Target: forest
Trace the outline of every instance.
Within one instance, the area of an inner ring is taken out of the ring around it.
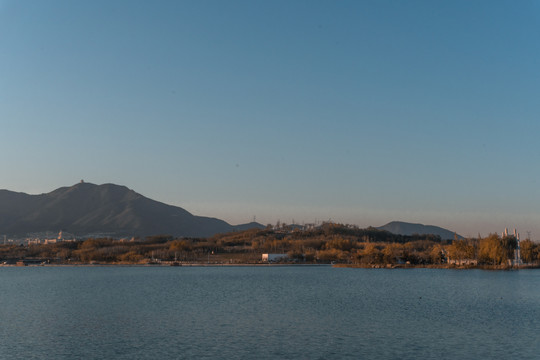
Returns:
[[[349,225],[326,223],[321,226],[307,230],[285,225],[278,227],[269,226],[265,229],[254,229],[217,235],[207,238],[177,238],[167,235],[150,236],[142,239],[122,240],[107,238],[93,238],[80,241],[25,246],[15,245],[0,245],[0,262],[7,265],[19,263],[46,264],[260,264],[262,253],[275,253],[288,255],[280,263],[301,264],[322,264],[331,263],[340,266],[371,267],[466,267],[507,268],[516,265],[513,261],[518,243],[514,236],[501,237],[496,234],[476,238],[444,240],[434,235],[397,235],[371,227],[363,229]],[[520,252],[523,265],[534,267],[540,264],[540,244],[527,239],[520,241]]]

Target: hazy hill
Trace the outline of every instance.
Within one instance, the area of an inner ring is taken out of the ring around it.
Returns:
[[[94,233],[112,233],[116,235],[139,236],[162,234],[168,234],[176,236],[205,237],[218,233],[253,227],[265,227],[257,223],[234,226],[219,219],[193,215],[182,208],[165,204],[145,197],[126,187],[112,184],[97,185],[89,183],[80,183],[70,187],[63,187],[46,194],[36,195],[0,190],[0,234],[23,235],[32,232],[64,230],[79,236]]]
[[[411,223],[397,221],[393,221],[377,229],[379,229],[388,231],[394,234],[402,235],[425,234],[430,234],[439,235],[443,241],[448,239],[453,240],[455,233],[449,230],[436,226]],[[457,238],[462,238],[459,234]]]

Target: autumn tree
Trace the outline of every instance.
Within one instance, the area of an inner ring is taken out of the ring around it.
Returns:
[[[344,239],[343,237],[337,236],[333,236],[330,240],[326,242],[325,247],[327,249],[336,249],[344,251],[350,251],[353,246],[352,242],[348,239]]]
[[[512,236],[506,236],[502,238],[495,234],[491,234],[487,237],[479,240],[478,258],[480,262],[487,264],[500,265],[505,263],[514,256],[514,252],[517,246],[517,239]]]
[[[373,264],[381,263],[383,259],[383,255],[379,249],[375,244],[371,243],[367,243],[362,251],[359,251],[358,255],[359,255],[360,260],[362,263]]]
[[[442,263],[444,258],[444,254],[442,246],[440,244],[436,244],[430,249],[429,254],[430,259],[431,263],[436,264],[440,264]]]
[[[392,264],[396,263],[403,258],[403,247],[401,244],[395,243],[391,243],[386,245],[382,251],[383,259],[386,263]]]
[[[170,243],[169,248],[170,251],[191,251],[192,248],[190,243],[188,241],[184,240],[175,240]]]
[[[539,246],[527,238],[526,240],[520,241],[520,245],[521,257],[524,263],[531,263],[537,261],[539,256]]]
[[[476,247],[470,241],[462,239],[463,240],[454,240],[452,244],[449,246],[447,248],[449,258],[461,261],[469,259],[476,259]]]

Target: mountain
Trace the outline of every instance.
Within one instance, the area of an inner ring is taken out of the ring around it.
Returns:
[[[436,226],[411,223],[397,221],[393,221],[377,229],[379,229],[388,231],[394,234],[404,235],[423,234],[432,234],[440,236],[442,240],[454,239],[455,233],[449,230]],[[457,235],[458,238],[463,238],[459,235]]]
[[[265,228],[260,224],[256,223],[234,226],[222,220],[215,218],[196,216],[179,207],[169,205],[147,198],[124,186],[109,184],[98,185],[82,182],[70,187],[63,187],[46,194],[31,195],[4,190],[0,190],[0,234],[24,236],[29,233],[49,231],[57,232],[61,230],[81,236],[98,233],[109,233],[113,236],[141,236],[161,234],[169,234],[175,236],[198,237],[207,237],[215,234],[254,227]]]

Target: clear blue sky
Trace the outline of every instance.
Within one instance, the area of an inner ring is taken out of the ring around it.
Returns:
[[[150,198],[182,207],[195,214],[221,218],[233,224],[256,220],[262,223],[325,220],[379,226],[394,219],[443,226],[466,236],[501,231],[507,226],[540,240],[540,1],[251,1],[146,1],[0,0],[0,188],[36,194],[80,181],[123,184]]]

